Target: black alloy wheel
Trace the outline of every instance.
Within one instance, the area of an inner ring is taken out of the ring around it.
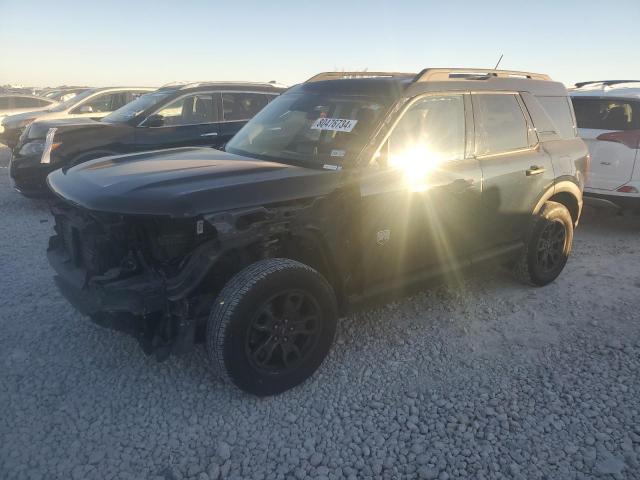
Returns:
[[[284,292],[274,295],[261,306],[252,320],[247,333],[245,346],[247,355],[257,369],[269,372],[281,372],[298,366],[309,354],[317,343],[321,319],[321,310],[316,300],[306,292],[301,290],[285,290]]]

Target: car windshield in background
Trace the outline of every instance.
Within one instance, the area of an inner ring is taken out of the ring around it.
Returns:
[[[123,123],[135,117],[141,113],[172,95],[172,92],[153,92],[141,96],[135,100],[127,104],[104,117],[101,121],[108,123]]]
[[[74,96],[71,98],[63,102],[58,104],[54,107],[47,110],[53,112],[60,112],[65,110],[73,106],[91,95],[96,92],[93,90],[88,90]]]
[[[259,159],[308,164],[321,167],[326,164],[337,165],[355,159],[368,141],[373,129],[388,106],[377,99],[360,96],[346,96],[319,94],[300,94],[292,93],[278,97],[253,118],[227,145],[226,151]]]

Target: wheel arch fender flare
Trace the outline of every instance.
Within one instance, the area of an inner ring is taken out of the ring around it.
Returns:
[[[536,216],[547,201],[556,201],[566,206],[570,212],[575,226],[577,226],[581,213],[583,204],[582,195],[582,191],[574,181],[564,179],[557,182],[544,192],[538,201],[532,213]]]

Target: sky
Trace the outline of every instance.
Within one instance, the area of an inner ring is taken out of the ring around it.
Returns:
[[[578,81],[608,79],[640,79],[640,62],[636,56],[640,38],[640,0],[594,1],[553,0],[521,1],[396,0],[250,1],[129,0],[85,1],[0,0],[0,83],[35,86],[76,85],[106,86],[125,85],[159,86],[174,81],[222,80],[275,81],[291,86],[323,70],[354,70],[415,72],[427,67],[494,67],[500,55],[504,55],[500,68],[546,73],[568,85]]]

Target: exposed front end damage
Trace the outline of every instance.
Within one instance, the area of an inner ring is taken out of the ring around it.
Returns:
[[[211,305],[221,288],[236,272],[257,259],[276,256],[285,248],[286,239],[304,224],[304,218],[316,207],[315,202],[296,202],[271,208],[259,207],[182,219],[166,217],[123,215],[89,211],[61,201],[52,208],[55,219],[55,234],[49,239],[48,258],[57,275],[55,281],[61,292],[74,307],[100,325],[129,333],[136,337],[145,351],[162,359],[173,353],[188,351],[202,336]]]

